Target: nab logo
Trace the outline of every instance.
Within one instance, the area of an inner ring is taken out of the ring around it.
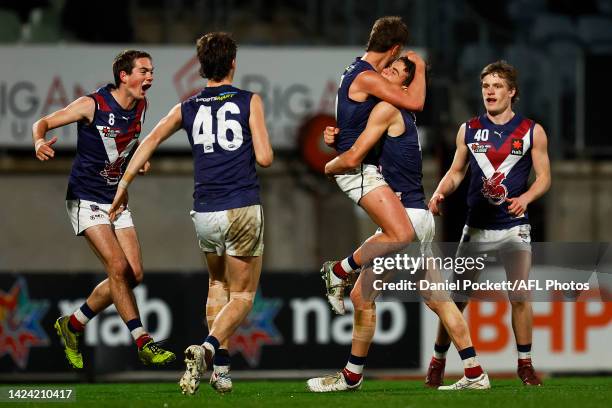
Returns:
[[[255,298],[252,310],[230,339],[230,344],[229,348],[231,354],[241,353],[250,367],[254,367],[258,366],[261,359],[262,346],[267,345],[279,345],[283,343],[283,337],[275,325],[274,320],[281,308],[283,303],[281,299],[271,298],[264,298],[259,290]]]
[[[41,326],[41,320],[46,314],[49,307],[49,302],[45,300],[35,300],[30,298],[26,280],[19,277],[8,292],[0,291],[0,359],[6,354],[10,355],[15,364],[23,370],[27,367],[30,348],[46,346],[50,343],[46,333]]]
[[[521,139],[512,139],[512,145],[511,154],[514,155],[523,155],[523,140]]]

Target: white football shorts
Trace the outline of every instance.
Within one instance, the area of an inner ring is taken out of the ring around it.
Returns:
[[[373,190],[381,186],[386,186],[387,184],[377,166],[369,164],[363,164],[348,173],[334,176],[336,182],[342,191],[348,195],[351,200],[358,204],[359,204],[360,199]]]
[[[261,205],[253,205],[251,206],[213,212],[190,212],[194,224],[199,245],[203,252],[213,252],[220,256],[225,253],[231,256],[263,256],[264,244],[263,240],[264,232],[264,217]]]
[[[458,255],[463,255],[469,252],[487,253],[488,252],[499,251],[501,254],[516,251],[531,251],[531,226],[528,224],[523,224],[508,229],[496,230],[479,229],[465,225],[457,252]]]
[[[66,209],[76,235],[82,235],[84,231],[88,228],[96,225],[105,224],[111,225],[115,229],[129,228],[134,226],[131,213],[129,207],[124,209],[118,216],[114,222],[111,222],[108,214],[111,204],[102,204],[87,200],[77,199],[75,200],[66,200]]]

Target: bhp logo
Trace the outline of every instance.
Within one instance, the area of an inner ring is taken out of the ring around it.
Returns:
[[[534,310],[533,319],[533,328],[534,334],[539,331],[549,331],[550,345],[542,344],[541,348],[547,348],[552,352],[572,351],[577,352],[586,352],[588,347],[588,335],[590,331],[612,326],[612,302],[593,301],[602,298],[597,290],[590,290],[581,293],[580,297],[581,301],[575,302],[565,302],[555,301],[547,303],[548,311],[544,312]],[[514,344],[515,340],[510,323],[511,306],[508,300],[504,301],[483,303],[474,301],[468,306],[466,313],[474,347],[480,352],[499,352]],[[555,298],[561,298],[563,294],[559,292]]]

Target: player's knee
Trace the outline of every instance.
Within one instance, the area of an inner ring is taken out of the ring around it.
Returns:
[[[116,257],[111,260],[108,264],[109,278],[119,280],[126,281],[124,280],[129,280],[131,272],[129,265],[126,259],[122,257]]]
[[[241,302],[250,311],[252,307],[254,302],[255,292],[244,291],[242,292],[231,292],[230,295],[230,301],[236,300]]]
[[[424,300],[425,303],[434,313],[439,314],[441,307],[441,302],[434,300]]]
[[[510,301],[512,309],[521,310],[523,310],[527,308],[529,304],[529,302],[525,301]]]
[[[137,287],[138,285],[142,283],[144,278],[144,274],[142,268],[137,268],[132,270],[132,274],[130,276],[130,286],[133,288]]]

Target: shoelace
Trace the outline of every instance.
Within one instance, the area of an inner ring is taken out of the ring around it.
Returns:
[[[148,344],[144,346],[147,347],[155,354],[159,354],[165,352],[159,347],[163,344],[166,343],[167,340],[160,340],[162,341],[148,343]]]

